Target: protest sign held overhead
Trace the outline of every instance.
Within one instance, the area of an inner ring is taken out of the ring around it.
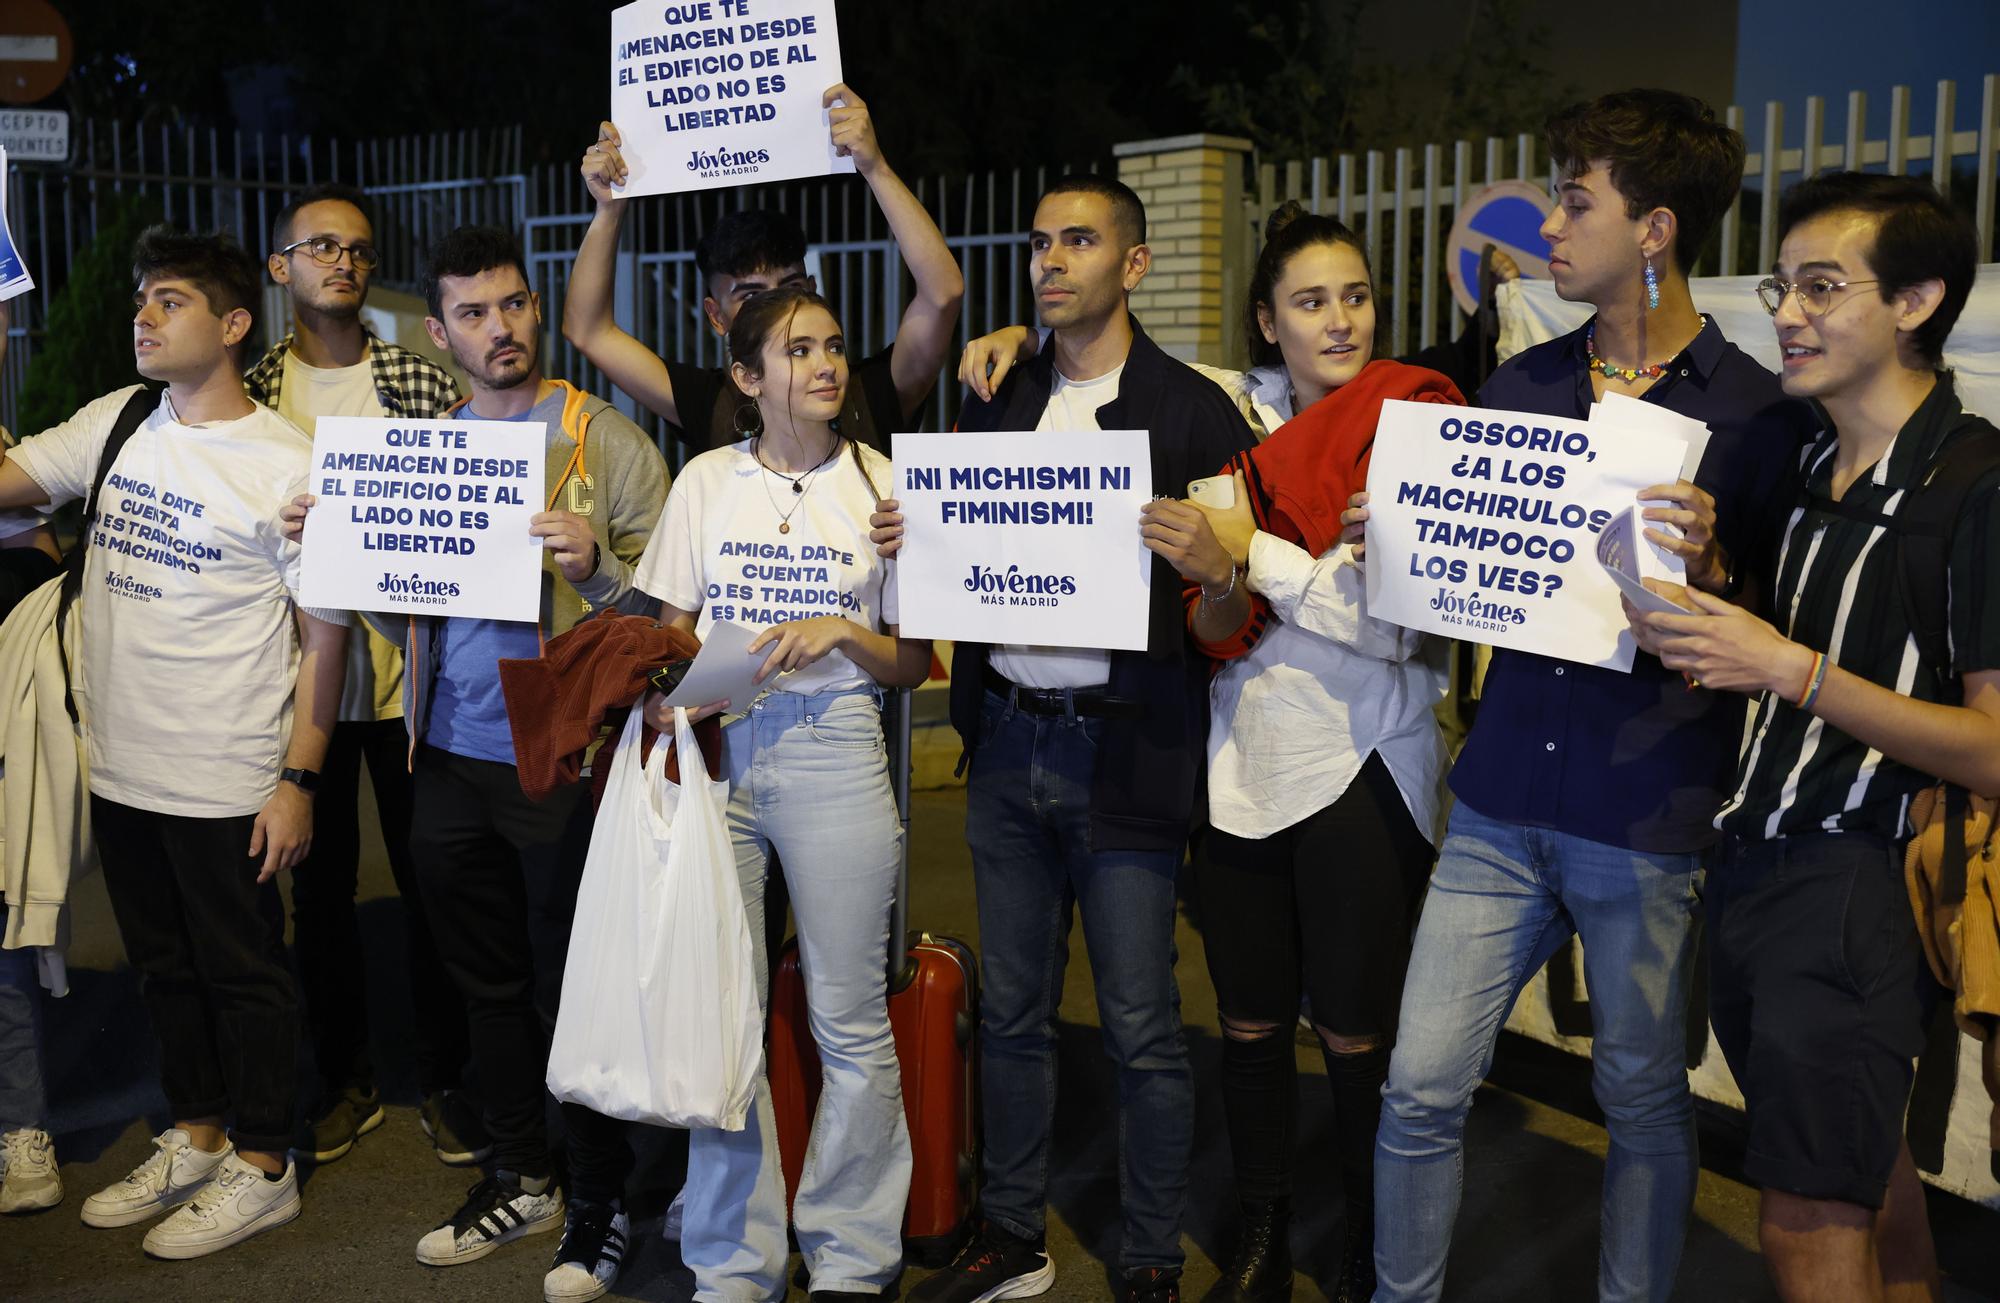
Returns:
[[[1384,403],[1369,470],[1370,518],[1367,528],[1367,598],[1370,615],[1415,629],[1629,672],[1636,651],[1614,582],[1597,560],[1597,534],[1634,504],[1639,490],[1678,479],[1687,445],[1673,437],[1600,421],[1568,422],[1542,415],[1391,401]]]
[[[896,441],[895,490],[905,521],[905,542],[897,557],[903,636],[1045,646],[1145,650],[1152,558],[1139,536],[1140,509],[1152,496],[1150,443],[1145,431],[997,433],[973,439],[957,433],[899,434]]]
[[[628,197],[743,185],[854,170],[852,158],[837,156],[830,141],[823,93],[843,79],[833,0],[642,0],[612,13],[611,117],[621,131],[623,158],[631,171],[619,193]]]
[[[537,422],[321,417],[316,424],[310,489],[318,498],[303,545],[301,599],[305,606],[530,621],[539,618],[542,543],[529,534],[531,518],[544,508],[546,424]]]

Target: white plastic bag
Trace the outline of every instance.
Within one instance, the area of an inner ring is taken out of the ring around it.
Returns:
[[[750,937],[726,822],[727,784],[710,780],[685,709],[675,709],[675,736],[682,781],[678,787],[665,781],[665,738],[641,766],[641,711],[633,709],[615,753],[580,885],[547,1075],[550,1092],[610,1117],[678,1127],[743,1128],[762,1066],[761,1019],[757,1003]]]

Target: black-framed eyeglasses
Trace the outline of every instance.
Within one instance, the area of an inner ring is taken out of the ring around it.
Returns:
[[[1836,293],[1851,288],[1878,284],[1879,280],[1834,281],[1822,276],[1811,276],[1795,283],[1776,277],[1767,277],[1756,285],[1755,292],[1768,314],[1774,316],[1780,311],[1787,296],[1795,296],[1803,312],[1812,316],[1823,316],[1834,305]]]
[[[314,236],[295,241],[278,251],[280,255],[286,255],[303,248],[315,262],[329,266],[337,265],[343,252],[349,255],[355,268],[362,271],[370,271],[380,264],[381,258],[378,250],[370,244],[362,242],[344,245],[329,236]]]

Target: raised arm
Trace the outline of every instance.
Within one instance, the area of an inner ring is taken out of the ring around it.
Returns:
[[[833,143],[838,153],[851,156],[882,210],[916,286],[916,293],[900,321],[891,359],[891,373],[907,419],[935,383],[950,344],[964,290],[964,278],[941,233],[920,202],[883,159],[866,104],[846,84],[835,84],[825,92]]]
[[[565,299],[562,327],[564,338],[577,347],[620,388],[667,421],[681,424],[668,368],[658,354],[617,325],[612,313],[617,249],[626,200],[610,188],[626,180],[627,170],[620,152],[620,136],[613,123],[601,122],[597,142],[584,154],[580,169],[597,208],[574,262]]]

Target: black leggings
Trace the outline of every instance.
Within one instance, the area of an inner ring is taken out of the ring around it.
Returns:
[[[1434,854],[1378,753],[1373,755],[1337,801],[1270,837],[1250,840],[1211,828],[1195,864],[1208,966],[1226,1023],[1270,1025],[1274,1030],[1253,1040],[1224,1035],[1224,1096],[1240,1198],[1270,1200],[1290,1194],[1296,1068],[1291,1028],[1306,994],[1314,1023],[1335,1036],[1378,1039],[1375,1050],[1326,1055],[1335,1101],[1343,1184],[1351,1214],[1372,1206],[1372,1148],[1390,1041],[1394,1034],[1415,923]]]

